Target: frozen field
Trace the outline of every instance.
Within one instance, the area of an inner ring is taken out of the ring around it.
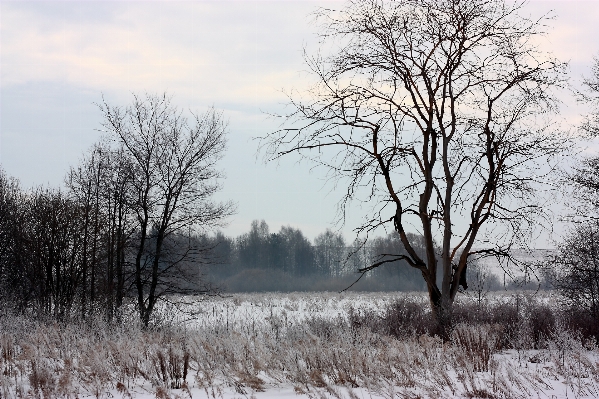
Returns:
[[[291,293],[287,294],[271,293],[247,294],[234,294],[222,297],[213,297],[198,301],[192,297],[181,298],[175,303],[165,304],[157,310],[160,318],[192,328],[200,328],[222,326],[227,326],[231,329],[246,329],[252,326],[270,325],[275,319],[287,326],[302,323],[306,318],[323,317],[329,319],[346,318],[351,308],[362,311],[373,311],[382,315],[385,308],[401,295],[426,305],[428,300],[425,293],[417,293],[409,294],[389,292],[377,293],[331,293],[324,293]]]
[[[168,322],[184,325],[191,328],[216,326],[224,324],[233,328],[243,328],[256,323],[267,323],[274,317],[282,319],[288,323],[300,323],[307,318],[322,317],[330,319],[347,318],[349,310],[362,311],[372,311],[382,317],[388,305],[402,298],[428,307],[428,295],[423,292],[408,293],[392,292],[348,292],[340,293],[324,292],[322,293],[263,293],[233,294],[220,297],[210,297],[200,300],[194,297],[184,297],[163,305],[156,310],[159,317]],[[514,301],[516,297],[534,297],[535,301],[549,305],[556,301],[556,294],[550,291],[522,292],[485,292],[485,301],[493,303]],[[457,300],[461,303],[475,303],[477,299],[471,292],[469,295],[461,295]]]
[[[247,294],[201,300],[182,297],[160,309],[161,328],[142,330],[132,321],[116,327],[99,322],[66,324],[42,323],[14,316],[0,316],[0,398],[80,398],[85,397],[108,398],[364,398],[599,398],[599,353],[593,344],[558,326],[536,350],[530,337],[525,304],[532,302],[549,305],[556,301],[550,294],[539,296],[507,294],[490,296],[489,301],[497,303],[518,300],[521,305],[518,333],[508,345],[501,343],[505,331],[512,327],[494,324],[458,325],[449,344],[425,335],[411,334],[398,339],[371,328],[384,317],[384,309],[400,297],[412,304],[427,305],[425,294],[373,293]],[[350,316],[358,314],[374,318],[370,328],[363,318]],[[475,301],[464,297],[463,302]]]

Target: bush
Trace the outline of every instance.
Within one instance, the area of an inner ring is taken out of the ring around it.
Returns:
[[[590,314],[586,309],[575,306],[568,306],[562,313],[561,318],[567,331],[575,332],[581,335],[582,339],[586,341],[593,341],[597,344],[599,344],[599,321]]]
[[[486,326],[494,326],[498,349],[519,348],[531,344],[533,349],[540,349],[546,347],[546,342],[556,327],[556,323],[561,314],[569,315],[567,324],[571,330],[580,330],[585,337],[591,336],[596,329],[592,319],[583,315],[571,308],[562,312],[559,308],[540,302],[533,297],[516,294],[508,301],[500,301],[479,303],[466,301],[456,301],[453,310],[453,325]],[[373,312],[358,312],[353,309],[350,313],[350,319],[353,326],[365,326],[375,332],[401,339],[425,334],[432,335],[434,331],[435,322],[427,304],[406,295],[387,307],[382,318]]]

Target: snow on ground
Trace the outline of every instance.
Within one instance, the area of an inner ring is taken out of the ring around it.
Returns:
[[[291,293],[287,294],[275,293],[235,294],[222,297],[213,297],[203,300],[198,300],[192,297],[181,298],[174,303],[164,304],[156,310],[160,318],[167,318],[169,322],[182,323],[191,328],[202,327],[211,327],[219,325],[227,326],[231,329],[242,328],[257,324],[270,323],[273,318],[279,319],[286,325],[298,324],[308,318],[315,317],[322,317],[328,319],[339,317],[346,318],[350,309],[361,311],[375,311],[381,316],[387,306],[397,300],[398,296],[408,297],[426,306],[428,300],[425,293],[414,293],[408,294],[392,292],[372,293],[361,293],[357,292],[339,293],[323,292],[325,293]]]
[[[308,325],[318,319],[343,327],[351,311],[371,311],[382,317],[385,308],[401,296],[426,306],[428,301],[425,293],[349,293],[240,294],[202,299],[195,297],[174,298],[156,311],[164,325],[180,325],[180,331],[172,337],[173,343],[165,342],[163,336],[132,329],[131,336],[127,332],[107,333],[93,331],[98,337],[82,337],[78,331],[53,325],[41,328],[37,332],[21,331],[21,335],[28,336],[22,343],[12,347],[13,338],[4,336],[0,327],[0,362],[0,398],[43,397],[84,398],[219,398],[226,399],[321,398],[378,399],[405,398],[599,398],[599,351],[565,330],[551,338],[544,349],[535,351],[521,344],[519,349],[492,351],[497,330],[508,326],[463,327],[465,340],[460,344],[448,344],[429,336],[414,337],[402,341],[365,330],[339,331],[314,330]],[[192,364],[185,389],[169,389],[161,381],[161,367],[181,367],[182,350],[190,350]],[[489,293],[486,300],[500,302],[529,299],[533,294]],[[535,300],[547,304],[555,303],[553,293],[536,293]],[[68,366],[78,370],[69,381],[65,381]],[[460,301],[477,301],[474,297],[463,296]],[[44,370],[53,370],[54,377],[42,374]],[[489,356],[483,363],[486,350]]]

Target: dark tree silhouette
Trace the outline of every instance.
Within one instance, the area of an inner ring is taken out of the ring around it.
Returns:
[[[373,207],[356,233],[366,234],[383,225],[388,225],[398,233],[406,252],[361,269],[366,272],[385,263],[401,259],[420,272],[427,285],[431,308],[437,319],[440,334],[446,337],[451,323],[452,306],[460,286],[467,288],[466,271],[469,257],[484,255],[507,255],[514,238],[522,235],[527,226],[535,224],[543,208],[536,205],[535,182],[541,180],[549,158],[564,149],[564,138],[548,129],[549,121],[544,116],[554,114],[557,106],[553,89],[560,86],[565,66],[535,47],[535,36],[542,34],[545,20],[531,20],[521,15],[522,4],[493,0],[460,1],[456,0],[393,1],[351,1],[340,11],[321,9],[315,16],[322,26],[321,37],[332,55],[305,56],[317,82],[308,92],[290,94],[291,114],[286,115],[283,128],[264,137],[263,144],[271,160],[295,152],[328,169],[335,184],[348,183],[340,207],[343,214],[349,202],[358,200]],[[424,238],[425,255],[419,254],[406,229],[414,225]]]
[[[117,147],[123,154],[131,168],[131,180],[127,187],[131,211],[135,219],[136,236],[131,240],[134,247],[134,279],[139,315],[143,323],[147,325],[157,302],[163,295],[180,291],[181,285],[173,282],[181,276],[179,266],[197,250],[173,238],[221,226],[234,209],[232,203],[215,203],[211,197],[219,188],[218,181],[222,176],[215,166],[224,154],[226,141],[226,126],[220,114],[213,110],[201,115],[194,115],[191,123],[182,115],[182,111],[172,106],[168,97],[147,95],[143,97],[135,96],[131,105],[126,108],[111,106],[104,102],[100,107],[104,117],[103,127],[107,135],[116,142]]]
[[[344,266],[347,254],[345,241],[342,235],[328,229],[316,237],[314,241],[316,267],[322,274],[331,276],[332,277],[339,277],[344,274],[343,266]]]
[[[19,253],[17,252],[17,248],[21,231],[21,204],[24,199],[21,190],[17,181],[7,176],[4,171],[0,168],[0,300],[6,303],[11,302],[19,308],[23,307],[25,300],[24,298],[27,291],[23,277],[24,271],[18,264]]]
[[[27,193],[21,191],[15,181],[8,183],[0,177],[0,196],[5,197],[0,203],[0,210],[5,218],[0,224],[2,244],[3,248],[0,252],[0,299],[9,300],[15,310],[23,311],[28,309],[62,319],[69,316],[81,297],[81,285],[82,225],[83,209],[66,194],[58,190],[39,188]]]
[[[595,334],[599,334],[599,220],[592,220],[577,225],[574,229],[564,240],[559,247],[556,255],[552,257],[551,262],[553,266],[553,284],[564,297],[570,306],[583,309],[587,312],[593,322]]]
[[[136,228],[131,206],[133,202],[129,188],[132,181],[132,168],[121,149],[112,150],[107,143],[101,143],[93,146],[77,167],[71,168],[67,176],[66,183],[71,197],[81,206],[83,213],[81,222],[83,242],[81,262],[82,275],[81,280],[83,296],[81,306],[81,313],[84,317],[88,312],[88,303],[101,302],[101,307],[105,309],[109,318],[123,303],[126,291],[126,281],[130,275],[126,269],[126,252]]]

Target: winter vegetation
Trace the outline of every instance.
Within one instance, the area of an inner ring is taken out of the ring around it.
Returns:
[[[433,336],[434,322],[427,307],[425,294],[376,293],[314,294],[238,294],[231,297],[206,300],[186,297],[171,298],[175,302],[158,308],[150,328],[145,328],[135,315],[133,302],[117,321],[108,323],[98,317],[58,322],[52,319],[34,319],[26,315],[3,312],[0,318],[0,391],[3,398],[151,397],[166,398],[268,398],[291,397],[320,398],[595,398],[599,389],[599,353],[597,349],[597,327],[577,309],[557,305],[555,294],[535,295],[530,292],[493,295],[480,302],[475,297],[463,297],[457,302],[454,315],[456,323],[449,342]]]

